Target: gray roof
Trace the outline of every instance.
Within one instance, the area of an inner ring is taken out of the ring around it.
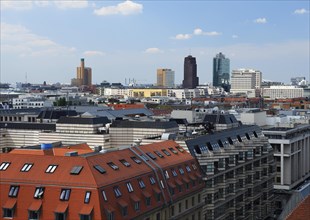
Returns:
[[[61,116],[57,122],[57,124],[106,124],[110,122],[110,120],[106,117],[72,117],[68,117],[62,116],[62,118]]]
[[[225,147],[225,144],[227,144],[230,142],[239,142],[238,138],[243,139],[249,139],[255,138],[262,133],[261,129],[256,125],[241,125],[241,126],[231,129],[224,130],[220,132],[218,132],[211,134],[200,136],[196,138],[185,141],[188,148],[191,154],[195,157],[196,153],[203,152],[214,151],[219,150],[220,147]]]
[[[238,123],[238,121],[236,119],[234,115],[230,114],[220,114],[219,117],[219,124],[229,124]],[[218,123],[216,122],[217,120],[218,114],[208,114],[206,115],[205,116],[205,117],[203,121],[206,122],[210,122],[214,124]]]
[[[13,129],[19,129],[36,130],[49,130],[54,131],[56,130],[56,126],[55,124],[47,123],[36,123],[18,122],[6,122],[4,123],[0,123],[0,128]]]
[[[174,121],[138,121],[120,120],[115,120],[111,125],[111,127],[126,128],[150,128],[161,129],[178,128],[178,124]]]

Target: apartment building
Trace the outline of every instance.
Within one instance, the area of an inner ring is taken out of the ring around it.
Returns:
[[[206,184],[203,194],[206,204],[203,208],[203,213],[204,219],[264,219],[273,215],[273,184],[275,172],[274,169],[274,161],[272,148],[258,126],[251,126],[243,125],[241,126],[202,136],[185,141],[189,151],[197,160],[204,174],[203,178]]]
[[[204,203],[201,193],[204,186],[196,160],[173,141],[166,141],[160,143],[143,146],[136,146],[122,150],[104,153],[94,152],[86,145],[80,145],[60,147],[47,145],[38,148],[36,147],[12,150],[11,152],[2,154],[0,158],[1,217],[12,219],[84,219],[101,219],[105,220],[130,219],[152,220],[179,219],[202,219],[202,207]]]
[[[270,86],[270,88],[263,88],[262,90],[262,96],[270,99],[278,99],[295,98],[304,97],[304,90],[303,88],[299,88],[295,86]]]

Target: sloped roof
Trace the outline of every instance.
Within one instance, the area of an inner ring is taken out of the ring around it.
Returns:
[[[310,218],[310,195],[308,195],[293,211],[286,219],[287,220],[309,220]]]

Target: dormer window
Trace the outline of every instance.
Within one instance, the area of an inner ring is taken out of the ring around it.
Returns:
[[[110,163],[106,163],[114,170],[118,170],[120,168],[112,162],[108,162]]]
[[[106,173],[106,170],[99,165],[94,165],[94,167],[98,172],[102,174]]]
[[[139,159],[133,156],[133,157],[130,158],[135,162],[135,163],[140,164],[143,162]]]
[[[184,149],[178,146],[175,147],[182,153],[184,152]]]
[[[31,168],[33,165],[32,163],[25,163],[21,170],[19,171],[24,172],[28,172]]]
[[[172,148],[168,148],[172,153],[177,154],[179,153],[175,150],[175,149],[171,147]]]
[[[70,174],[73,175],[78,175],[81,171],[83,168],[83,166],[74,166],[71,171]]]
[[[118,198],[119,197],[122,195],[120,190],[118,186],[115,186],[113,189],[116,197]]]
[[[129,167],[130,167],[130,163],[124,159],[121,159],[120,161],[124,166]]]
[[[187,172],[191,172],[191,170],[189,166],[187,164],[186,167]]]
[[[168,156],[172,156],[171,155],[166,149],[162,149],[162,152]]]
[[[152,159],[154,160],[158,159],[150,152],[145,153]]]
[[[39,199],[43,197],[44,191],[44,187],[36,187],[34,195],[34,198]]]
[[[154,151],[155,153],[156,154],[161,158],[165,157],[158,151]]]
[[[148,161],[149,161],[148,157],[147,157],[143,154],[139,155],[141,156],[143,160]]]
[[[8,168],[11,163],[9,162],[5,162],[1,163],[0,167],[0,171],[4,171]]]
[[[49,165],[46,170],[45,173],[54,173],[56,169],[58,166],[59,165]]]
[[[153,176],[150,176],[150,181],[151,185],[155,184],[156,182]]]
[[[183,168],[180,167],[179,170],[180,174],[183,175],[184,175],[184,171]]]
[[[177,173],[175,169],[171,169],[171,171],[174,177],[178,176],[177,175]]]
[[[146,187],[144,181],[141,179],[139,179],[138,182],[141,189],[142,189]]]
[[[90,200],[91,194],[91,192],[90,191],[86,191],[84,201],[84,203],[88,204]]]
[[[19,190],[19,186],[15,186],[13,184],[10,188],[8,197],[9,196],[10,197],[17,197],[18,192]]]
[[[70,197],[70,195],[71,189],[62,189],[61,192],[60,196],[60,200],[64,201],[68,201]]]
[[[129,192],[133,192],[134,191],[131,183],[129,182],[126,183],[126,184],[128,191]]]

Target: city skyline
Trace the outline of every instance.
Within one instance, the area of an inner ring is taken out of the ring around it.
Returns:
[[[251,68],[261,70],[264,74],[263,78],[269,80],[289,82],[291,77],[304,76],[309,80],[309,3],[305,1],[243,2],[244,1],[224,2],[205,1],[191,2],[110,1],[1,1],[1,83],[25,82],[26,73],[28,82],[41,83],[45,81],[53,83],[58,82],[69,83],[74,76],[81,57],[87,59],[87,65],[93,69],[93,83],[99,83],[105,80],[112,82],[124,82],[126,78],[135,78],[138,83],[156,83],[156,69],[161,68],[169,68],[175,71],[175,84],[181,84],[183,77],[183,58],[190,54],[197,58],[197,75],[201,84],[212,82],[212,59],[217,53],[221,52],[229,58],[231,63],[231,70],[241,68]]]

